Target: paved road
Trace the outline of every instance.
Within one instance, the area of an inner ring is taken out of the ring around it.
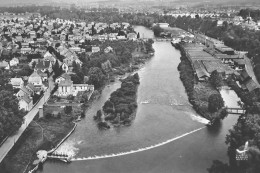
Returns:
[[[50,85],[50,86],[46,91],[44,95],[33,108],[30,112],[28,112],[26,116],[24,118],[24,122],[17,132],[16,132],[5,141],[2,145],[0,149],[0,164],[4,158],[14,145],[20,137],[30,123],[34,118],[38,112],[39,110],[38,108],[44,104],[49,98],[50,96],[50,92],[54,85],[54,84],[51,79],[49,79]]]
[[[251,60],[247,57],[245,57],[246,70],[248,73],[256,83],[259,87],[260,86],[256,78],[252,65]]]

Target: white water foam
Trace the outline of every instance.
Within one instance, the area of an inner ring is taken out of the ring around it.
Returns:
[[[126,151],[128,152],[122,152],[114,154],[105,155],[97,156],[96,155],[94,156],[79,158],[74,158],[70,161],[78,161],[95,160],[102,159],[106,158],[117,157],[125,155],[127,155],[140,152],[148,150],[162,146],[172,142],[176,140],[184,137],[191,134],[196,132],[205,128],[206,127],[202,127],[198,129],[192,131],[176,137],[168,140],[164,142],[147,147],[138,149],[136,150]]]
[[[74,141],[70,141],[72,140],[68,141],[67,141],[62,144],[55,152],[60,153],[66,154],[73,157],[76,155],[79,149],[75,147],[76,142]]]
[[[211,122],[209,120],[200,116],[194,115],[196,114],[189,113],[190,116],[192,120],[205,124],[209,124]]]

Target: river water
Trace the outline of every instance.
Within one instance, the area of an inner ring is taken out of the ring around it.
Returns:
[[[78,125],[75,131],[58,150],[73,154],[75,159],[70,164],[66,164],[59,162],[48,161],[43,165],[43,170],[37,172],[52,173],[73,173],[100,172],[113,173],[117,172],[132,173],[157,172],[196,173],[207,173],[206,169],[211,166],[212,160],[218,159],[227,162],[227,147],[224,143],[227,132],[235,123],[238,117],[237,115],[230,115],[215,129],[208,129],[205,125],[206,120],[197,115],[190,105],[182,83],[179,78],[179,74],[177,67],[180,62],[180,52],[173,47],[169,42],[155,42],[153,46],[155,50],[154,56],[138,71],[140,78],[140,85],[138,89],[138,96],[137,100],[138,104],[137,115],[131,126],[112,128],[105,131],[99,130],[93,120],[93,116],[103,105],[113,91],[120,87],[120,81],[117,80],[104,89],[99,99],[95,101],[83,120]],[[141,36],[153,38],[153,32],[145,27],[138,26],[134,28]],[[224,99],[229,104],[235,104],[238,98],[234,95],[223,91]],[[149,103],[141,103],[147,101]]]

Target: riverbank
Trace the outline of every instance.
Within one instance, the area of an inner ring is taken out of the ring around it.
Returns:
[[[226,115],[227,114],[224,107],[218,110],[219,111],[213,112],[209,111],[209,98],[210,96],[215,94],[219,95],[219,91],[211,85],[208,81],[202,82],[197,81],[194,75],[194,72],[190,63],[183,53],[182,52],[181,58],[180,56],[181,61],[178,67],[178,69],[180,73],[180,78],[185,88],[189,101],[192,105],[195,111],[202,116],[212,122],[215,122],[216,120],[223,119]]]
[[[59,118],[50,118],[48,119],[44,118],[40,118],[40,119],[36,117],[32,123],[30,123],[28,127],[16,144],[11,150],[5,158],[1,164],[0,172],[15,173],[22,173],[29,170],[33,167],[32,163],[36,157],[36,152],[39,150],[50,150],[55,146],[66,136],[68,132],[70,132],[74,125],[72,121],[73,117],[69,116],[62,116]]]

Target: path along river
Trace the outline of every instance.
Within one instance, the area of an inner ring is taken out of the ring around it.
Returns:
[[[229,129],[234,125],[238,117],[237,115],[230,115],[222,122],[218,128],[209,130],[205,125],[205,119],[199,117],[194,111],[189,103],[182,83],[179,78],[179,74],[177,67],[180,62],[180,52],[173,47],[169,42],[155,42],[153,46],[155,50],[155,55],[138,71],[141,83],[138,90],[138,108],[136,117],[131,126],[125,127],[112,128],[106,131],[99,130],[93,120],[93,116],[103,105],[113,91],[120,87],[120,80],[111,84],[104,89],[101,96],[93,105],[87,113],[85,118],[79,124],[76,130],[58,150],[69,152],[74,154],[75,159],[69,164],[48,161],[44,164],[42,172],[47,173],[87,173],[85,172],[97,173],[101,172],[110,173],[122,172],[127,173],[143,173],[147,172],[156,173],[170,172],[183,173],[207,173],[206,169],[211,166],[212,160],[217,159],[227,162],[227,147],[224,142]],[[236,105],[237,97],[231,90],[230,93],[223,91],[224,98],[228,104]],[[152,31],[144,27],[138,26],[134,28],[141,36],[154,38]],[[148,100],[148,104],[141,104],[141,102]]]

